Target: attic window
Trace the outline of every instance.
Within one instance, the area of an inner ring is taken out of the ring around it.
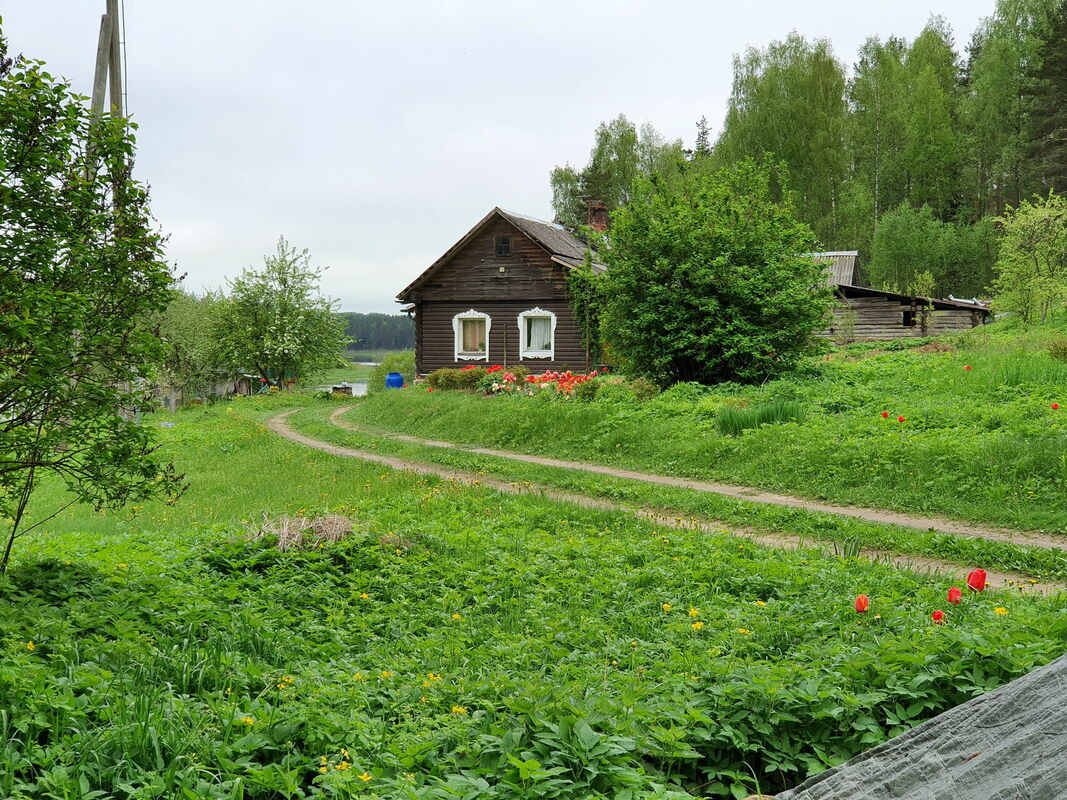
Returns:
[[[495,255],[506,257],[511,255],[512,237],[510,236],[495,236]]]

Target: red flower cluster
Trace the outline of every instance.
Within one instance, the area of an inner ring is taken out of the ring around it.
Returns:
[[[528,384],[537,385],[555,384],[556,391],[561,394],[571,394],[576,386],[598,376],[598,372],[594,370],[587,374],[573,373],[569,370],[562,373],[550,370],[540,375],[528,375],[523,381]]]
[[[967,578],[967,587],[975,591],[983,591],[986,585],[987,573],[982,568],[976,568],[970,572]],[[856,613],[865,613],[869,610],[870,602],[867,595],[862,594],[855,597],[854,606]],[[954,586],[949,589],[947,595],[947,601],[950,605],[957,606],[961,604],[963,594],[961,589]],[[931,615],[931,619],[937,624],[944,624],[946,620],[945,612],[941,610],[934,610]]]
[[[500,365],[494,365],[487,368],[487,373],[491,374],[500,371],[504,368]]]

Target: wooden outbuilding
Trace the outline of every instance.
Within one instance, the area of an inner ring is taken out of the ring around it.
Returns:
[[[834,289],[839,302],[833,311],[834,319],[821,336],[841,341],[880,341],[911,337],[929,336],[970,329],[988,321],[990,313],[989,307],[977,300],[928,298],[879,290],[865,286],[857,251],[837,251],[811,254],[827,266],[827,284]]]
[[[406,304],[405,311],[414,315],[416,326],[416,371],[422,375],[437,369],[479,365],[523,366],[536,373],[548,370],[587,370],[593,366],[570,308],[566,273],[581,265],[587,250],[586,244],[560,225],[496,208],[491,211],[454,245],[397,295],[398,302]]]

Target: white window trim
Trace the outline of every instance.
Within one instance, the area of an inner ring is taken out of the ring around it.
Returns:
[[[520,353],[520,359],[543,359],[554,360],[555,333],[557,322],[556,313],[536,307],[519,313],[517,320],[519,331]],[[550,318],[551,334],[551,347],[547,350],[532,350],[528,349],[525,319],[530,318],[545,318]]]
[[[454,360],[471,360],[489,361],[489,336],[491,324],[491,316],[485,313],[471,309],[466,312],[457,313],[452,319],[454,334]],[[471,354],[461,352],[462,342],[462,321],[466,319],[485,319],[485,340],[486,348],[484,353]]]

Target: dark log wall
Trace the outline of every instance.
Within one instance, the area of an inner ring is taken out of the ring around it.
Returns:
[[[564,268],[552,262],[549,254],[505,220],[497,218],[415,291],[416,314],[417,370],[421,375],[442,367],[462,367],[470,364],[487,365],[486,361],[455,360],[452,316],[472,309],[490,315],[489,342],[489,364],[522,365],[537,373],[550,369],[586,370],[590,365],[568,301]],[[556,314],[554,359],[519,359],[518,315],[537,306]],[[512,255],[505,257],[495,255],[495,236],[512,236]]]
[[[969,329],[981,323],[981,314],[966,309],[935,310],[930,313],[929,324],[926,333],[921,327],[919,310],[909,305],[901,305],[899,300],[883,297],[852,297],[844,300],[855,315],[855,325],[850,337],[856,341],[880,341],[900,338],[928,336]],[[841,338],[846,332],[846,309],[835,307],[833,325],[819,335],[829,338]],[[914,312],[915,326],[904,326],[904,312]]]

